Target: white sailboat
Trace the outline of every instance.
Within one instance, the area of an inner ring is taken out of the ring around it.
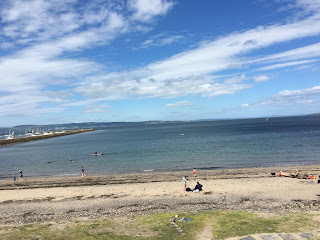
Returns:
[[[5,140],[15,139],[14,138],[14,130],[11,134],[10,131],[8,135],[3,135],[5,136]]]

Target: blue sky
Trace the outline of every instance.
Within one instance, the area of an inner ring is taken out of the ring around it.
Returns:
[[[0,126],[8,127],[21,124],[45,124],[98,121],[186,120],[257,117],[265,116],[306,114],[319,112],[320,90],[320,0],[228,0],[224,1],[202,0],[195,1],[161,0],[94,0],[90,1],[72,0],[33,0],[1,0],[0,8]]]

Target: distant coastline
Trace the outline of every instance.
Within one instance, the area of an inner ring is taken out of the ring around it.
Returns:
[[[69,135],[82,133],[86,132],[95,131],[95,129],[83,129],[79,130],[67,130],[63,132],[55,133],[48,135],[44,135],[27,137],[10,139],[6,140],[7,139],[1,140],[0,141],[0,147],[2,146],[6,146],[15,144],[33,141],[50,138],[64,136]]]

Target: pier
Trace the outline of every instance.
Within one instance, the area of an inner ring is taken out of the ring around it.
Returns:
[[[95,131],[95,129],[82,129],[80,130],[67,130],[63,132],[54,132],[51,134],[46,135],[42,135],[26,137],[9,139],[0,140],[0,147],[2,146],[6,146],[15,144],[33,141],[50,138],[55,137],[57,137],[69,135],[82,133],[86,132]]]

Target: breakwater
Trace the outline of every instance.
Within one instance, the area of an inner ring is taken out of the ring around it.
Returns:
[[[94,131],[94,129],[82,129],[80,130],[67,130],[63,132],[59,132],[46,135],[33,136],[29,137],[17,138],[5,140],[0,140],[0,147],[3,146],[7,146],[9,145],[21,143],[33,141],[50,138],[64,136],[74,134],[82,133],[87,132]]]

